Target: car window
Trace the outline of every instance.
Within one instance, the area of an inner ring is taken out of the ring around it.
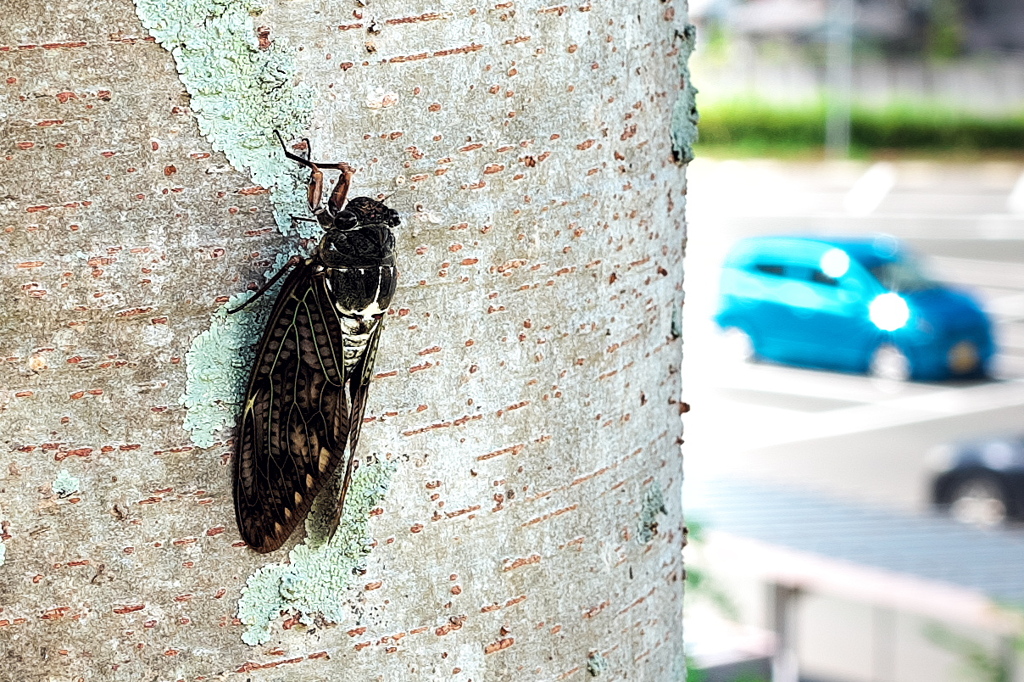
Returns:
[[[838,286],[838,280],[827,275],[820,269],[805,266],[789,265],[781,265],[769,263],[756,263],[753,268],[758,272],[800,281],[807,281],[832,286]]]
[[[762,273],[780,276],[785,276],[785,268],[783,265],[758,263],[760,264],[755,264],[754,269]]]
[[[923,272],[917,260],[907,259],[902,261],[894,261],[880,264],[869,269],[872,275],[887,289],[894,292],[907,292],[927,290],[937,286],[936,282]]]
[[[823,271],[817,269],[811,270],[811,281],[820,284],[832,286],[837,286],[839,282],[838,279],[826,275]]]

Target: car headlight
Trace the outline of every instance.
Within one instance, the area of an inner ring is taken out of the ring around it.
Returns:
[[[897,294],[889,292],[878,296],[869,305],[869,318],[875,326],[884,331],[894,331],[903,327],[909,319],[910,315],[909,307],[904,299]]]
[[[1017,450],[1009,443],[1001,441],[994,441],[984,445],[981,449],[980,457],[983,464],[990,469],[999,471],[1007,469],[1014,465],[1018,459],[1017,454]]]
[[[850,263],[849,255],[844,251],[837,248],[833,248],[826,252],[820,260],[819,266],[823,273],[829,277],[837,279],[843,276],[849,271]]]

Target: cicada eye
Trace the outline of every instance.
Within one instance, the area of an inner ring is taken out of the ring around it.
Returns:
[[[344,230],[350,230],[356,227],[358,222],[356,215],[347,209],[340,212],[334,219],[334,228]]]

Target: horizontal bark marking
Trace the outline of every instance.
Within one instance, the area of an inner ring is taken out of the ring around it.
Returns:
[[[635,607],[641,604],[648,598],[652,596],[656,591],[658,587],[652,587],[648,593],[638,598],[626,607],[619,611],[617,615],[622,615],[626,613]]]
[[[113,613],[121,615],[134,612],[139,611],[145,608],[145,604],[136,604],[138,605],[133,605],[118,607],[113,609]]]
[[[305,657],[300,656],[295,658],[279,660],[261,664],[253,662],[247,662],[235,670],[236,673],[247,673],[255,670],[275,668],[281,665],[296,663],[303,661]]]
[[[496,641],[486,645],[484,649],[485,656],[486,655],[506,649],[513,645],[515,642],[514,638],[508,637]]]
[[[467,508],[462,509],[452,512],[445,512],[445,516],[448,518],[452,518],[476,511],[478,511],[481,507],[481,505],[474,505]]]
[[[521,595],[521,596],[507,600],[504,604],[500,603],[495,603],[481,607],[481,613],[487,613],[510,607],[521,603],[527,599],[526,595]]]
[[[521,527],[525,527],[546,521],[557,516],[576,510],[579,506],[578,504],[574,504],[567,507],[542,515],[522,524]]]
[[[485,47],[481,44],[471,43],[473,44],[443,50],[439,50],[432,53],[421,53],[414,55],[404,55],[387,58],[382,60],[381,63],[401,63],[429,58],[435,58],[466,54],[481,50]]]
[[[441,20],[445,18],[443,15],[435,13],[425,13],[420,15],[395,18],[385,20],[385,23],[389,25],[394,25]]]
[[[517,569],[526,566],[540,563],[542,559],[539,554],[534,554],[528,557],[521,557],[503,562],[502,571],[505,572]]]
[[[476,457],[477,461],[482,461],[508,454],[517,455],[521,453],[525,447],[525,444],[519,444],[501,449]]]

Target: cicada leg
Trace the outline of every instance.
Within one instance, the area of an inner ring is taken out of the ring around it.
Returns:
[[[326,209],[329,216],[337,215],[343,209],[354,170],[351,166],[344,162],[332,163],[317,163],[308,158],[304,158],[293,153],[288,150],[279,132],[275,130],[275,134],[279,139],[286,157],[311,170],[311,174],[307,194],[310,210],[319,217]],[[323,192],[323,170],[341,170],[341,175],[332,191],[325,209],[320,206]],[[304,139],[308,153],[312,156],[311,145],[308,139]]]
[[[228,314],[233,314],[242,310],[248,306],[264,294],[284,275],[293,268],[303,262],[303,258],[296,255],[289,259],[281,270],[270,279],[252,296],[241,305],[233,309],[227,310]]]

